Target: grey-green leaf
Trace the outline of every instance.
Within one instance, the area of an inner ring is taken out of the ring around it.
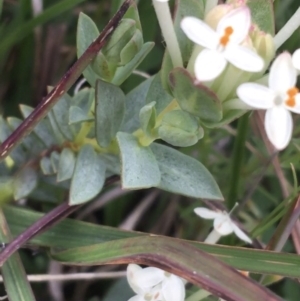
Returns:
[[[71,178],[72,178],[73,173],[74,171],[76,160],[75,155],[72,150],[68,148],[64,148],[60,155],[59,164],[58,163],[57,181],[59,182],[67,180]]]
[[[78,21],[77,32],[77,56],[80,57],[93,41],[98,37],[99,33],[97,27],[91,18],[90,18],[86,15],[84,13],[80,13]],[[95,85],[95,83],[98,77],[94,71],[93,70],[91,66],[88,66],[83,73],[84,76],[91,85],[93,88]],[[97,57],[95,60],[95,64],[97,64],[96,59],[97,61]]]
[[[71,183],[69,205],[76,205],[84,203],[90,200],[99,194],[104,184],[105,178],[105,171],[106,169],[105,164],[103,161],[95,151],[91,145],[84,145],[81,149],[78,155]]]
[[[58,127],[65,138],[72,141],[73,140],[75,136],[75,132],[69,124],[69,109],[71,105],[72,101],[71,97],[67,94],[64,94],[59,100],[52,110]]]
[[[143,45],[141,49],[134,57],[131,61],[124,66],[118,68],[112,81],[112,83],[119,86],[120,85],[125,81],[144,59],[154,46],[154,42],[148,42]]]
[[[33,130],[38,137],[42,140],[44,144],[48,147],[55,145],[57,142],[54,135],[48,120],[47,119],[43,119],[37,124]],[[20,109],[22,114],[24,118],[26,118],[31,114],[34,109],[33,108],[26,105],[20,105]]]
[[[70,125],[80,123],[94,120],[94,118],[89,116],[80,108],[76,106],[71,106],[69,110],[69,123]]]
[[[38,182],[38,178],[37,174],[35,170],[29,167],[24,167],[26,168],[20,169],[22,170],[15,175],[13,182],[13,187],[15,201],[26,197],[36,188]]]
[[[179,194],[197,198],[202,198],[222,201],[223,197],[217,184],[213,177],[205,167],[200,162],[195,159],[167,146],[161,145],[154,142],[151,147],[158,163],[161,174],[161,181],[158,187],[164,190]]]
[[[154,101],[153,101],[142,108],[139,115],[141,127],[145,134],[149,136],[151,136],[151,132],[154,127],[155,127],[156,119],[156,111],[155,106],[156,102]]]
[[[121,153],[122,165],[122,184],[123,188],[130,189],[138,189],[143,188],[156,187],[160,182],[160,173],[158,165],[154,155],[149,147],[144,147],[140,145],[136,137],[132,135],[127,133],[120,132],[117,134],[117,138]]]
[[[126,95],[125,104],[125,114],[123,122],[121,126],[121,131],[126,132],[132,132],[138,129],[140,126],[139,114],[142,107],[146,104],[145,101],[149,88],[153,80],[153,77],[146,80],[139,85],[131,91]]]
[[[95,110],[96,114],[96,137],[98,144],[102,147],[107,147],[111,142],[115,138],[116,134],[120,128],[124,115],[125,107],[125,96],[122,90],[118,87],[112,84],[104,82],[105,81],[98,80],[96,84],[96,106]]]
[[[146,103],[150,103],[153,101],[157,102],[155,106],[157,114],[161,113],[169,104],[172,101],[173,97],[169,94],[166,91],[162,85],[161,73],[157,73],[154,77],[149,88],[146,98]]]
[[[172,91],[181,108],[189,113],[199,117],[203,120],[214,122],[218,122],[222,117],[222,108],[220,100],[218,98],[210,89],[203,85],[194,81],[194,80],[188,72],[188,71],[182,68],[175,68],[170,72],[170,76],[169,78]]]

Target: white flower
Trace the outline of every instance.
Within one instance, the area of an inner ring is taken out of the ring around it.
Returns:
[[[293,64],[291,55],[287,52],[284,52],[276,58],[271,67],[269,77],[268,87],[254,83],[246,83],[239,86],[237,90],[237,94],[241,100],[250,106],[257,109],[267,109],[265,117],[265,127],[267,135],[272,144],[279,150],[284,149],[288,144],[291,138],[293,126],[292,117],[290,111],[300,114],[300,96],[298,88],[295,87],[297,78],[297,72]]]
[[[153,267],[142,268],[138,265],[134,264],[129,264],[127,268],[127,279],[130,286],[137,295],[127,300],[129,301],[184,301],[185,295],[185,290],[184,281],[180,277],[166,272],[160,269]]]
[[[300,49],[297,49],[294,53],[292,57],[293,64],[296,69],[300,70]]]
[[[225,236],[230,234],[233,233],[242,240],[248,243],[252,243],[252,240],[231,220],[230,216],[227,212],[223,211],[214,211],[203,207],[199,207],[194,209],[194,212],[201,217],[205,219],[214,219],[214,223],[213,223],[215,231],[222,236]]]
[[[247,37],[251,24],[251,16],[249,8],[244,5],[231,11],[219,20],[216,31],[203,21],[194,17],[184,17],[181,23],[181,28],[192,41],[206,48],[200,52],[195,61],[195,74],[197,79],[201,81],[209,81],[214,79],[222,73],[228,62],[240,69],[251,72],[257,72],[262,70],[264,65],[263,59],[252,50],[244,46],[240,45]]]

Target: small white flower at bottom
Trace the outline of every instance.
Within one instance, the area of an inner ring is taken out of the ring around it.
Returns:
[[[212,219],[214,220],[213,227],[214,225],[214,230],[221,236],[225,236],[230,234],[233,233],[242,240],[248,243],[252,243],[252,242],[251,238],[246,235],[232,220],[227,212],[223,211],[214,211],[203,207],[199,207],[194,209],[195,213],[202,218],[207,219]]]
[[[296,87],[297,73],[293,63],[291,55],[287,52],[284,52],[278,56],[273,63],[270,70],[268,87],[254,83],[246,83],[239,86],[237,90],[237,94],[239,98],[254,109],[267,109],[265,117],[265,129],[268,137],[272,144],[279,150],[284,149],[288,144],[292,135],[293,125],[292,116],[290,111],[295,113],[300,114],[300,96],[298,88]],[[295,57],[299,57],[296,53]],[[298,62],[296,58],[296,64]]]
[[[184,280],[177,276],[166,272],[160,269],[153,267],[142,268],[138,265],[134,264],[129,264],[127,268],[127,279],[130,286],[137,295],[129,299],[128,301],[184,301],[185,295],[185,289]]]
[[[264,61],[256,52],[240,44],[247,38],[251,24],[251,16],[249,8],[245,5],[231,11],[219,20],[216,31],[203,21],[194,17],[184,17],[181,23],[181,27],[184,32],[193,42],[206,48],[200,52],[196,59],[194,68],[196,77],[199,81],[209,81],[214,79],[220,75],[225,68],[228,61],[239,69],[251,72],[258,72],[262,70],[264,66]]]
[[[300,70],[300,49],[297,49],[294,53],[292,57],[293,64],[296,69]]]

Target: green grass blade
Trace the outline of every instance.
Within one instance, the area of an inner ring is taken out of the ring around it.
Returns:
[[[259,300],[264,301],[276,301],[281,299],[251,279],[244,276],[240,273],[209,254],[187,243],[180,240],[159,236],[146,236],[117,240],[90,246],[76,248],[58,252],[52,254],[54,259],[66,264],[77,265],[83,265],[122,264],[134,263],[143,264],[154,266],[161,268],[184,278],[194,284],[204,288],[219,297],[234,301],[254,301]]]
[[[300,278],[300,257],[294,254],[278,253],[270,251],[258,250],[227,246],[213,245],[209,245],[193,241],[189,243],[198,248],[215,256],[235,268],[242,270],[246,270],[254,273],[282,275],[282,276]],[[34,238],[31,243],[41,246],[57,248],[74,248],[83,246],[87,246],[99,243],[126,238],[149,235],[137,232],[124,231],[111,227],[101,226],[74,220],[67,219],[50,229],[41,235]],[[28,210],[10,206],[5,206],[4,211],[11,230],[14,236],[18,235],[37,220],[42,217],[42,214]]]
[[[4,281],[5,288],[9,301],[34,301],[35,299],[30,285],[27,280],[26,274],[21,261],[20,256],[16,253],[9,258],[5,264],[1,267],[1,271]],[[6,222],[6,219],[1,209],[0,212],[0,241],[8,243],[11,239],[10,231]]]

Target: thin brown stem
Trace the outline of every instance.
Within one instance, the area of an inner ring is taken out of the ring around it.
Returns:
[[[35,236],[44,232],[59,222],[82,206],[83,205],[71,206],[66,201],[52,210],[37,221],[29,227],[22,233],[10,242],[7,246],[3,248],[2,252],[0,254],[0,266],[2,266],[7,259],[23,245],[25,244]],[[118,176],[112,176],[106,180],[105,185],[106,186],[120,179]]]
[[[125,0],[123,4],[94,42],[89,46],[83,54],[65,74],[54,88],[39,104],[35,109],[22,123],[0,146],[0,160],[4,159],[12,150],[15,147],[21,142],[23,138],[29,134],[42,118],[44,118],[49,111],[58,101],[64,93],[66,93],[79,77],[85,69],[96,56],[106,43],[107,43],[108,39],[117,27],[119,23],[131,4],[133,0]]]

